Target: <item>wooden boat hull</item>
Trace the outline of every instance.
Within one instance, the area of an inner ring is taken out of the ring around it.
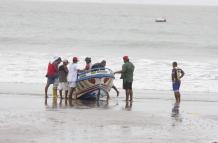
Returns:
[[[106,69],[108,70],[104,70],[92,71],[80,74],[78,77],[76,91],[76,98],[79,99],[98,99],[102,97],[107,96],[113,85],[114,76],[112,72],[113,71]]]

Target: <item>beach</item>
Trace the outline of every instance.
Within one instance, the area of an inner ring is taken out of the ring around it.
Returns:
[[[212,143],[218,141],[217,131],[218,125],[218,113],[215,108],[217,105],[217,100],[212,101],[204,99],[192,100],[190,96],[194,97],[194,93],[189,93],[189,98],[182,96],[182,100],[179,115],[175,117],[171,117],[171,111],[174,102],[173,93],[164,91],[135,91],[134,93],[135,98],[132,104],[126,104],[123,91],[121,90],[120,97],[117,98],[115,93],[111,92],[111,97],[109,101],[103,100],[98,103],[95,101],[90,101],[72,100],[71,102],[59,99],[54,99],[50,95],[46,103],[43,94],[39,91],[33,91],[39,94],[31,94],[33,85],[27,85],[20,83],[18,87],[22,87],[19,94],[18,88],[15,93],[1,93],[0,116],[0,142],[15,143],[43,143],[52,142],[56,143],[63,142],[67,143],[72,142],[89,143],[93,142],[98,143],[102,142],[131,143],[189,143]],[[26,94],[21,94],[22,92]]]
[[[217,6],[156,5],[109,3],[87,3],[54,1],[0,0],[0,63],[1,67],[0,82],[0,143],[75,143],[177,143],[218,143],[218,113],[217,109],[218,99],[218,52],[217,15],[218,11]],[[132,103],[126,103],[120,75],[116,75],[113,84],[120,90],[120,95],[117,99],[115,90],[110,91],[110,98],[108,102],[104,99],[99,101],[63,100],[51,96],[52,87],[49,88],[49,98],[45,101],[44,90],[46,79],[47,66],[54,56],[59,56],[63,59],[67,59],[71,64],[73,56],[79,57],[78,68],[83,69],[85,65],[85,57],[91,57],[92,65],[103,60],[107,61],[106,67],[114,72],[121,70],[123,62],[122,56],[129,56],[130,60],[135,66],[133,86],[134,98]],[[180,113],[176,116],[170,117],[175,100],[173,95],[171,78],[172,64],[175,60],[185,72],[185,76],[182,80]],[[168,22],[160,23],[154,22],[157,17],[165,17]]]

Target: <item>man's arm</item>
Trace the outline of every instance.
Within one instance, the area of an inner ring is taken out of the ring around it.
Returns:
[[[185,74],[183,70],[181,68],[181,77],[179,78],[182,78]]]
[[[174,82],[174,76],[175,75],[171,74],[172,82]]]
[[[175,70],[173,68],[171,76],[172,80],[172,82],[174,82],[175,76]]]
[[[84,70],[77,69],[77,72],[84,72]]]
[[[67,74],[69,71],[67,66],[64,66],[64,70]]]
[[[114,72],[114,74],[121,74],[122,72],[122,70]]]
[[[126,66],[124,64],[122,67],[122,70],[115,72],[114,74],[118,73],[122,74],[126,72]]]

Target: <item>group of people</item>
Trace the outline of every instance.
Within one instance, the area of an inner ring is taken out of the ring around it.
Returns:
[[[86,56],[85,60],[86,64],[84,68],[85,69],[78,69],[77,65],[78,59],[77,57],[73,57],[72,61],[73,62],[69,64],[68,60],[63,60],[63,62],[60,57],[55,57],[53,61],[49,62],[46,76],[47,78],[47,83],[45,87],[45,98],[49,97],[48,96],[47,93],[50,85],[53,84],[53,94],[57,94],[57,88],[59,91],[60,98],[63,98],[62,93],[62,91],[65,91],[65,98],[73,99],[72,98],[72,96],[75,91],[76,87],[76,83],[77,77],[78,72],[86,71],[97,68],[105,68],[106,64],[106,61],[104,60],[99,63],[93,64],[92,66],[91,62],[91,58]],[[123,59],[124,64],[122,65],[122,69],[118,71],[114,72],[114,74],[121,74],[121,79],[123,79],[123,88],[125,91],[126,97],[126,101],[132,101],[133,99],[133,92],[132,88],[133,80],[133,75],[135,67],[133,63],[131,62],[130,61],[128,56],[124,56]],[[172,85],[176,101],[176,106],[179,106],[180,102],[180,94],[179,90],[181,83],[181,79],[184,75],[185,74],[183,70],[177,66],[177,62],[173,62],[172,65],[173,67],[171,76],[172,78]],[[119,96],[119,92],[115,86],[111,87],[117,92],[117,96]],[[63,64],[59,66],[59,65],[62,62]]]
[[[61,99],[63,98],[62,91],[66,92],[65,93],[65,98],[73,99],[73,93],[74,93],[76,89],[76,85],[77,77],[78,72],[88,71],[92,69],[101,68],[105,68],[106,64],[106,60],[103,60],[99,63],[91,64],[91,58],[86,56],[85,60],[86,64],[84,68],[85,69],[78,69],[77,66],[78,58],[73,56],[72,63],[69,64],[68,60],[63,60],[62,61],[60,57],[54,57],[53,61],[49,62],[46,76],[47,78],[47,82],[45,88],[45,98],[49,97],[48,96],[48,89],[51,84],[53,84],[53,95],[57,95],[57,90],[59,90],[59,94]],[[132,86],[133,78],[134,66],[129,60],[128,56],[123,56],[124,63],[121,70],[113,73],[116,74],[120,73],[123,80],[123,87],[126,91],[126,100],[128,100],[132,101],[133,92],[132,91]],[[118,96],[119,96],[119,92],[117,88],[113,85],[112,88],[116,91],[117,95]],[[62,65],[59,64],[62,62]]]
[[[49,86],[52,84],[53,84],[53,95],[57,96],[57,89],[59,90],[59,94],[61,99],[63,98],[62,93],[62,91],[65,91],[65,98],[68,98],[68,93],[69,95],[69,98],[72,98],[73,92],[74,92],[76,87],[77,73],[83,70],[78,69],[77,66],[78,58],[73,56],[72,63],[69,64],[68,60],[63,60],[63,62],[60,57],[54,57],[54,60],[50,62],[49,62],[46,76],[47,78],[47,82],[45,88],[45,98],[49,97],[48,96],[47,94]],[[86,63],[86,65],[84,69],[85,70],[90,70],[91,68],[91,58],[86,57],[88,58],[85,59]],[[59,66],[59,64],[62,62],[63,64]],[[69,93],[68,92],[69,90]]]

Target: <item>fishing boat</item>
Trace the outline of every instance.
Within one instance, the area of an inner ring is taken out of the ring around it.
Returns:
[[[156,17],[155,22],[166,22],[168,21],[164,18],[157,18]]]
[[[92,69],[92,70],[80,73],[78,75],[76,90],[76,98],[79,99],[95,99],[99,100],[101,98],[105,96],[108,96],[111,89],[113,85],[114,76],[113,71],[107,68],[98,68],[96,69]]]

